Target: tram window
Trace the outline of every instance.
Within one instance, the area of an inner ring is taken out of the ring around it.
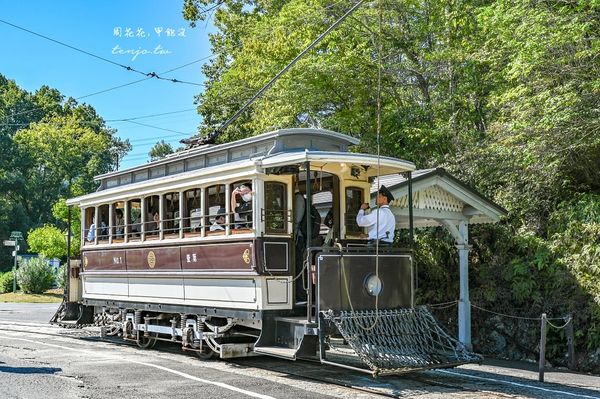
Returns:
[[[98,243],[108,243],[109,231],[108,225],[109,219],[109,206],[107,203],[106,205],[102,205],[98,207],[98,215],[99,221],[96,225],[96,233],[98,237]]]
[[[163,219],[163,229],[166,235],[168,235],[171,239],[175,234],[175,238],[178,237],[180,224],[179,205],[179,192],[171,192],[164,195],[163,202],[164,207],[162,211]]]
[[[95,211],[95,207],[89,207],[84,210],[84,232],[83,230],[85,245],[94,244],[95,230],[94,215]]]
[[[211,186],[206,188],[206,205],[207,209],[206,213],[208,216],[205,225],[210,225],[209,231],[213,234],[224,234],[225,230],[225,222],[221,225],[219,222],[221,215],[218,214],[225,214],[224,210],[225,206],[225,185],[223,184]],[[216,221],[220,228],[212,226]]]
[[[201,194],[201,188],[194,188],[184,192],[184,215],[182,222],[185,233],[192,233],[200,231],[202,224]]]
[[[124,220],[125,215],[124,210],[125,206],[124,202],[115,202],[112,207],[113,209],[113,214],[112,218],[113,224],[111,227],[112,231],[111,231],[113,242],[117,241],[122,242],[124,235],[124,224],[125,224]]]
[[[287,207],[287,186],[285,183],[275,182],[265,182],[265,207],[264,211],[265,227],[265,232],[268,234],[283,234],[287,233],[288,212]]]
[[[138,241],[141,233],[141,199],[133,199],[128,202],[128,214],[126,218],[127,223],[125,225],[126,233],[128,236],[129,241]]]
[[[253,194],[251,182],[247,180],[235,182],[231,186],[231,193],[232,193],[230,205],[231,207],[230,211],[234,218],[233,225],[233,229],[252,229],[253,227],[252,211],[253,205]]]
[[[145,198],[145,205],[146,213],[144,221],[145,225],[145,233],[152,238],[157,238],[154,236],[158,235],[160,224],[161,217],[160,213],[159,200],[159,195],[153,195]]]
[[[347,187],[346,190],[345,200],[346,206],[345,212],[345,216],[346,236],[358,236],[363,233],[363,229],[357,225],[356,220],[356,216],[360,207],[363,202],[363,189],[355,187]]]

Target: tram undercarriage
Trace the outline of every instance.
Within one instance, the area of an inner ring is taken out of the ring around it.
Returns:
[[[389,251],[378,256],[363,252],[330,251],[317,253],[308,303],[300,304],[289,310],[257,310],[110,301],[83,298],[82,305],[94,311],[93,324],[100,326],[103,336],[118,336],[143,348],[152,348],[158,340],[179,344],[183,351],[194,352],[202,359],[243,357],[257,355],[268,355],[292,360],[308,359],[378,375],[395,374],[433,368],[441,368],[482,361],[481,357],[469,351],[459,342],[444,331],[425,307],[413,307],[411,257],[405,253]]]

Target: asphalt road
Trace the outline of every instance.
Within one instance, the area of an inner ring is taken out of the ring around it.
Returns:
[[[365,398],[388,397],[434,399],[445,398],[600,398],[600,377],[556,371],[546,372],[546,383],[538,383],[534,367],[503,362],[488,362],[483,365],[472,365],[455,368],[373,379],[369,375],[308,362],[293,362],[265,357],[255,357],[230,361],[203,361],[192,355],[180,353],[176,346],[160,343],[155,350],[142,350],[117,338],[101,339],[97,329],[63,329],[47,324],[57,305],[37,304],[0,304],[0,398],[38,399],[53,398],[187,398],[191,397],[214,398],[236,398],[247,397],[270,398]]]

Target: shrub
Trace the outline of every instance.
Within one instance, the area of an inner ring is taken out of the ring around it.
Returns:
[[[13,290],[13,274],[12,270],[2,274],[0,274],[0,293],[5,293],[12,292]]]
[[[55,280],[55,275],[53,270],[44,257],[30,259],[23,262],[17,272],[17,280],[23,292],[28,293],[40,294],[51,288]]]
[[[62,264],[56,271],[55,280],[59,288],[65,288],[66,284],[66,264]]]

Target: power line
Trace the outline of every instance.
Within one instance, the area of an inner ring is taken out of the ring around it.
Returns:
[[[180,113],[192,111],[196,111],[196,108],[190,108],[188,109],[168,112],[156,114],[147,115],[143,116],[129,118],[115,119],[105,120],[105,122],[128,122],[133,120],[149,118],[153,117],[166,115]]]
[[[14,24],[4,20],[0,19],[0,22],[15,28],[26,32],[50,41],[76,51],[111,64],[125,69],[129,71],[135,72],[150,78],[156,78],[160,80],[167,80],[176,83],[189,84],[191,85],[202,86],[202,84],[193,82],[184,81],[173,78],[164,78],[154,72],[144,72],[136,69],[130,66],[121,64],[108,59],[70,45],[20,26]]]
[[[156,129],[175,133],[186,136],[190,135],[190,133],[186,133],[180,132],[170,129],[158,127],[142,123],[130,120],[128,120],[124,122],[126,122],[143,126]]]
[[[146,78],[138,80],[124,84],[113,87],[89,94],[74,98],[74,100],[78,100],[100,94],[141,82],[152,78],[146,76]],[[212,54],[207,56],[183,65],[161,73],[161,74],[165,74],[202,61],[212,58],[216,55]],[[10,115],[11,118],[17,116],[30,113],[43,108],[44,107],[35,107],[32,109],[14,113]],[[12,125],[14,126],[19,124],[1,124],[0,126],[5,126]],[[26,126],[27,124],[23,122],[22,126]]]

